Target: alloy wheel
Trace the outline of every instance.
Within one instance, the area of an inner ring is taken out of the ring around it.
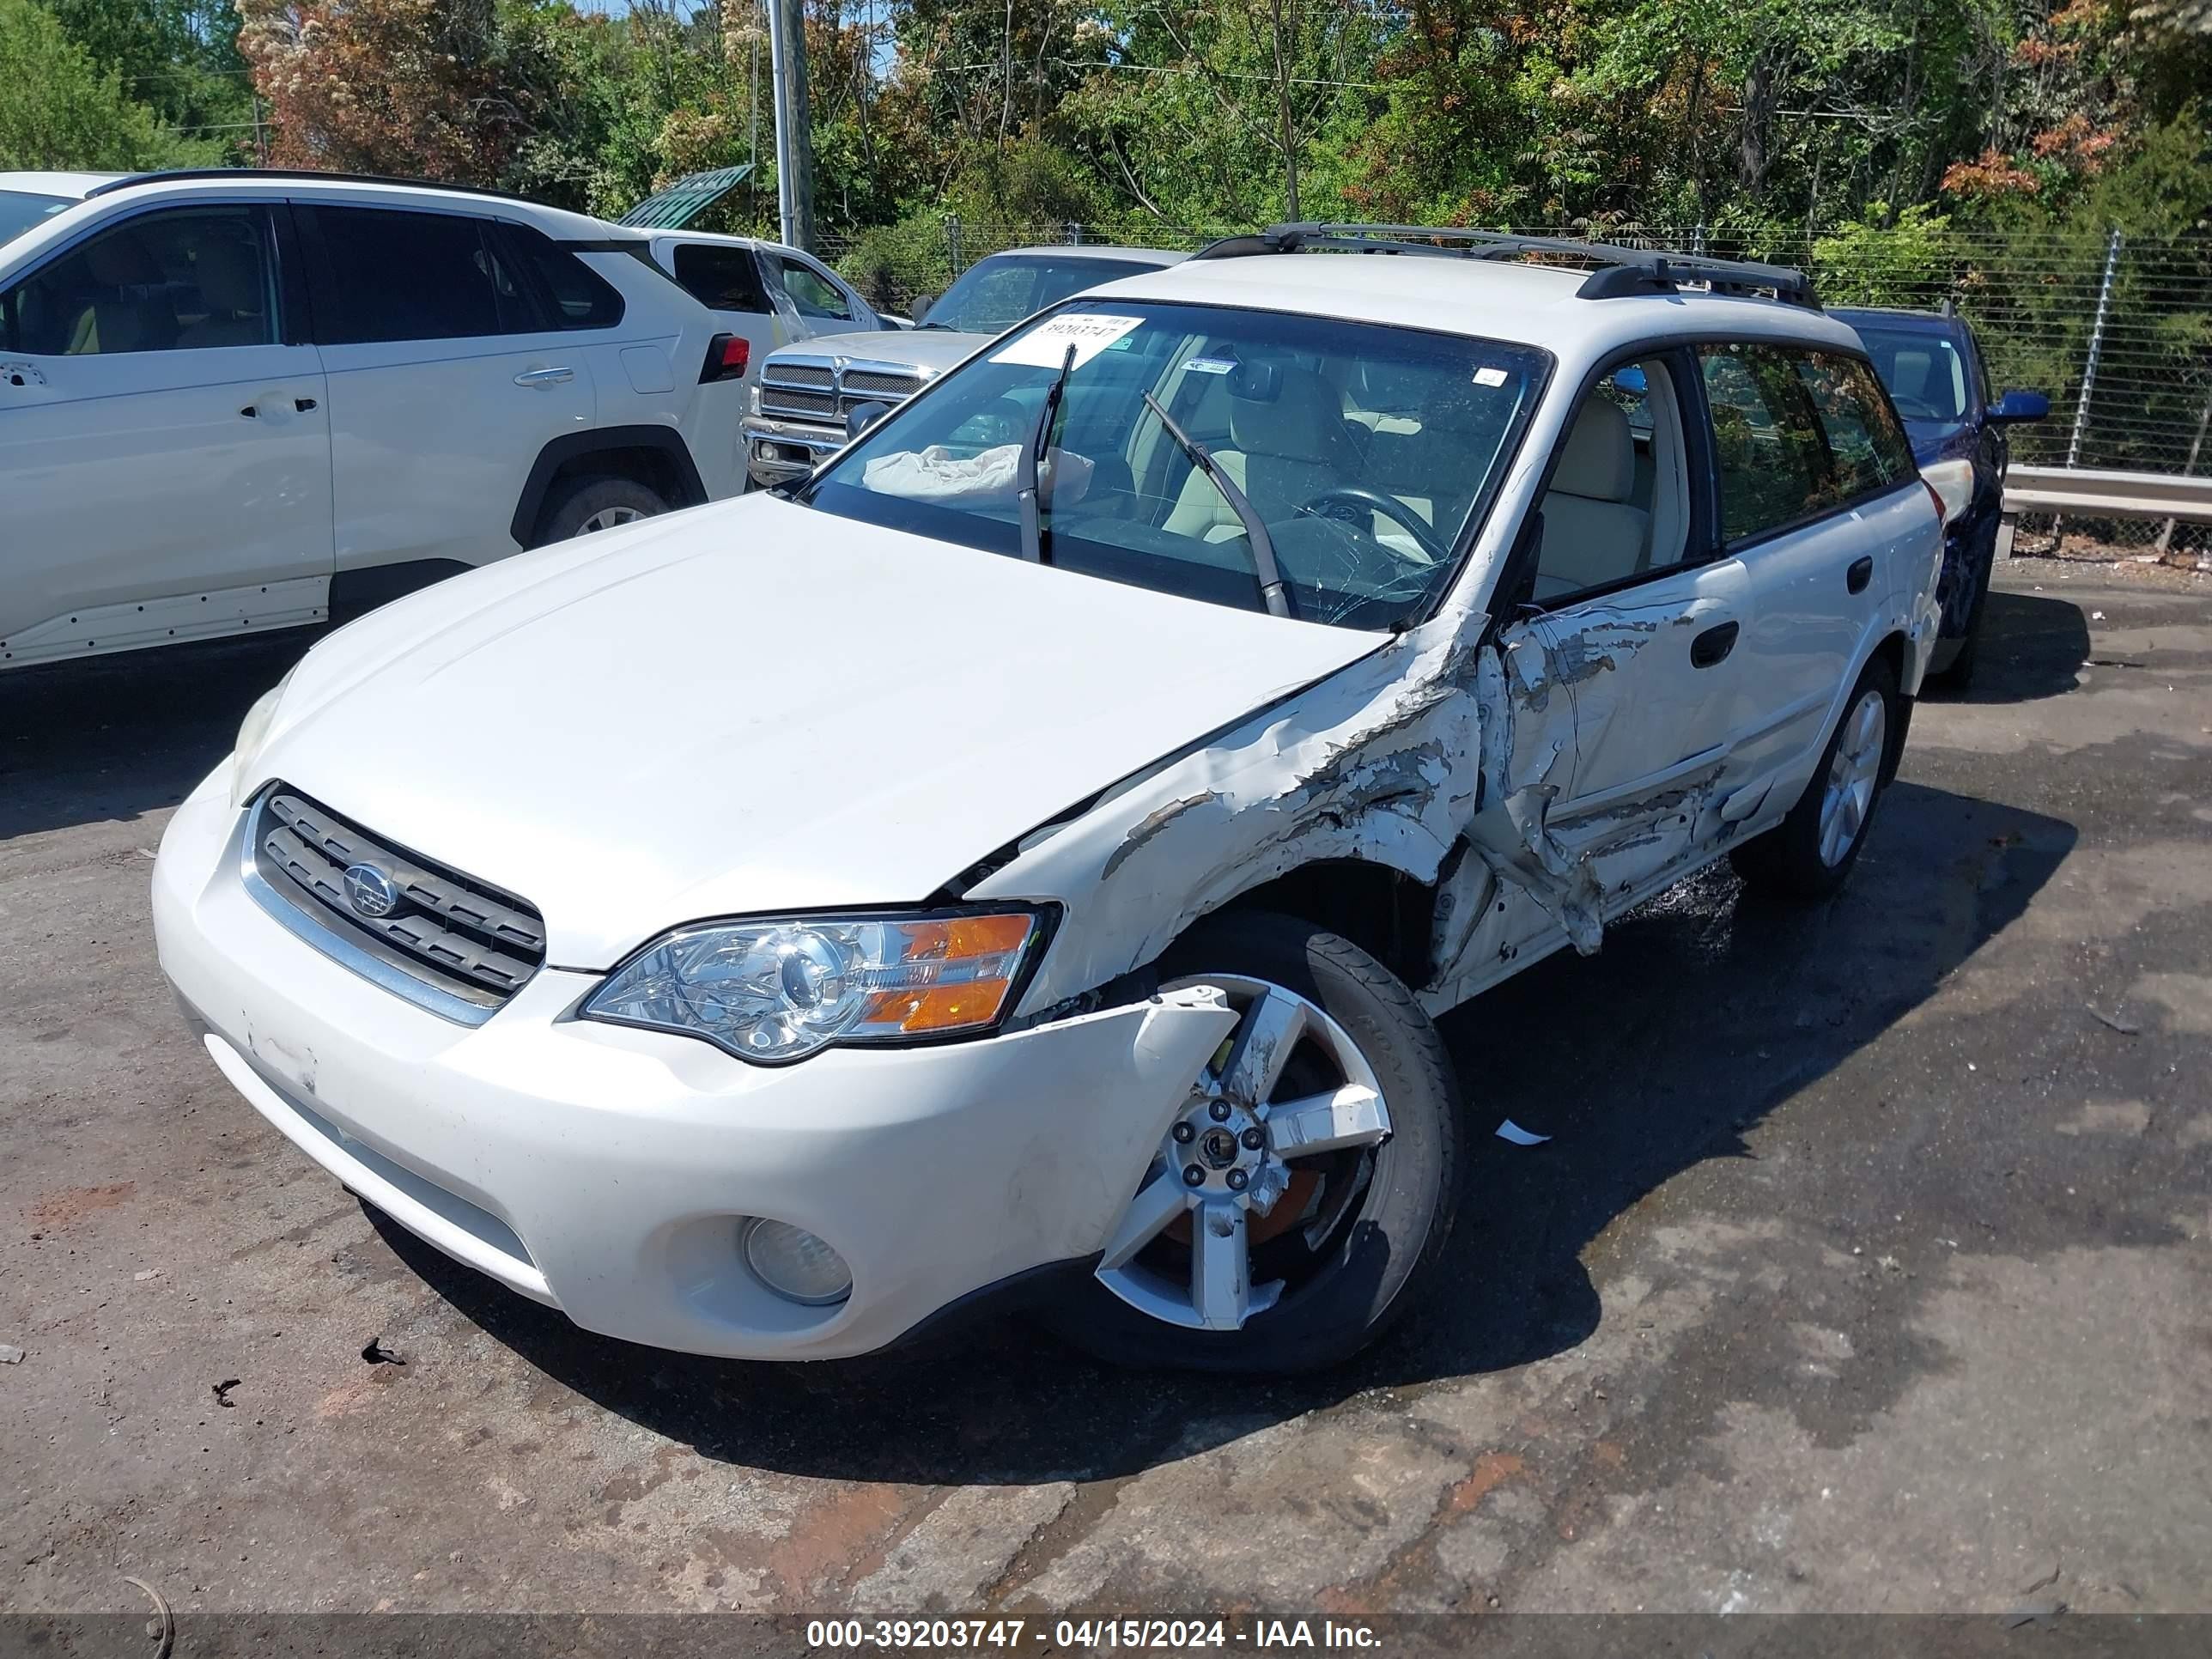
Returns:
[[[1390,1118],[1375,1070],[1341,1024],[1308,998],[1262,980],[1209,974],[1181,983],[1218,988],[1239,1016],[1238,1023],[1193,1085],[1101,1259],[1097,1276],[1117,1297],[1152,1317],[1189,1328],[1233,1332],[1275,1304],[1302,1273],[1315,1270],[1372,1174],[1375,1157],[1391,1137]]]
[[[625,506],[611,506],[604,508],[586,518],[580,526],[578,534],[588,534],[640,520],[647,515],[635,507]]]
[[[1856,842],[1870,811],[1884,755],[1887,729],[1886,700],[1878,688],[1868,687],[1847,715],[1828,769],[1820,809],[1818,848],[1822,862],[1832,868],[1841,863]]]

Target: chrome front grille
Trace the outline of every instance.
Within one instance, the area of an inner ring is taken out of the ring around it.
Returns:
[[[448,1017],[477,1024],[506,1002],[542,966],[546,951],[544,921],[538,910],[510,894],[434,863],[384,840],[281,784],[271,787],[251,812],[245,849],[249,874],[259,881],[254,896],[296,933],[351,968]],[[362,866],[381,874],[397,896],[382,915],[356,899],[346,874]]]
[[[763,369],[759,410],[763,416],[840,426],[854,408],[870,403],[895,404],[919,390],[923,378],[916,372],[891,367],[780,362],[771,357]]]

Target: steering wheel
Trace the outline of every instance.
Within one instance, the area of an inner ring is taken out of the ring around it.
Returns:
[[[1402,528],[1431,564],[1449,563],[1451,553],[1409,507],[1381,491],[1361,485],[1339,485],[1319,493],[1297,509],[1301,514],[1314,514],[1371,532],[1371,520],[1364,521],[1346,512],[1328,512],[1326,507],[1339,507],[1354,513],[1361,509],[1381,514]]]
[[[1920,398],[1893,392],[1893,400],[1901,415],[1915,419],[1933,420],[1942,418],[1932,404]]]

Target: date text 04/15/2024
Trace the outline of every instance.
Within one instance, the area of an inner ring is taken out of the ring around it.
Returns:
[[[1320,1649],[1374,1650],[1381,1646],[1379,1633],[1364,1626],[1328,1620],[1185,1620],[1123,1617],[1046,1620],[1024,1619],[825,1620],[809,1621],[805,1636],[809,1650],[876,1649],[1017,1650],[1032,1644],[1045,1650],[1183,1650],[1243,1646],[1256,1650],[1297,1650]]]

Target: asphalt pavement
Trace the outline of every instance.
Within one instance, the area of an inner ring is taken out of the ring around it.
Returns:
[[[1814,910],[1773,908],[1711,872],[1613,927],[1598,958],[1553,958],[1446,1021],[1478,1151],[1453,1297],[1346,1372],[1282,1385],[1121,1374],[1011,1324],[836,1366],[777,1367],[669,1356],[585,1334],[368,1215],[237,1099],[185,1032],[153,958],[146,885],[164,818],[302,645],[280,638],[0,677],[0,1489],[18,1494],[1,1536],[0,1609],[140,1609],[143,1578],[182,1611],[737,1608],[788,1612],[1272,1607],[1350,1615],[1387,1610],[2002,1612],[2034,1595],[2081,1612],[2212,1611],[2212,582],[2015,560],[2001,574],[1981,685],[1966,700],[1928,702],[1850,889]],[[1491,1135],[1504,1116],[1552,1139],[1522,1149]]]

